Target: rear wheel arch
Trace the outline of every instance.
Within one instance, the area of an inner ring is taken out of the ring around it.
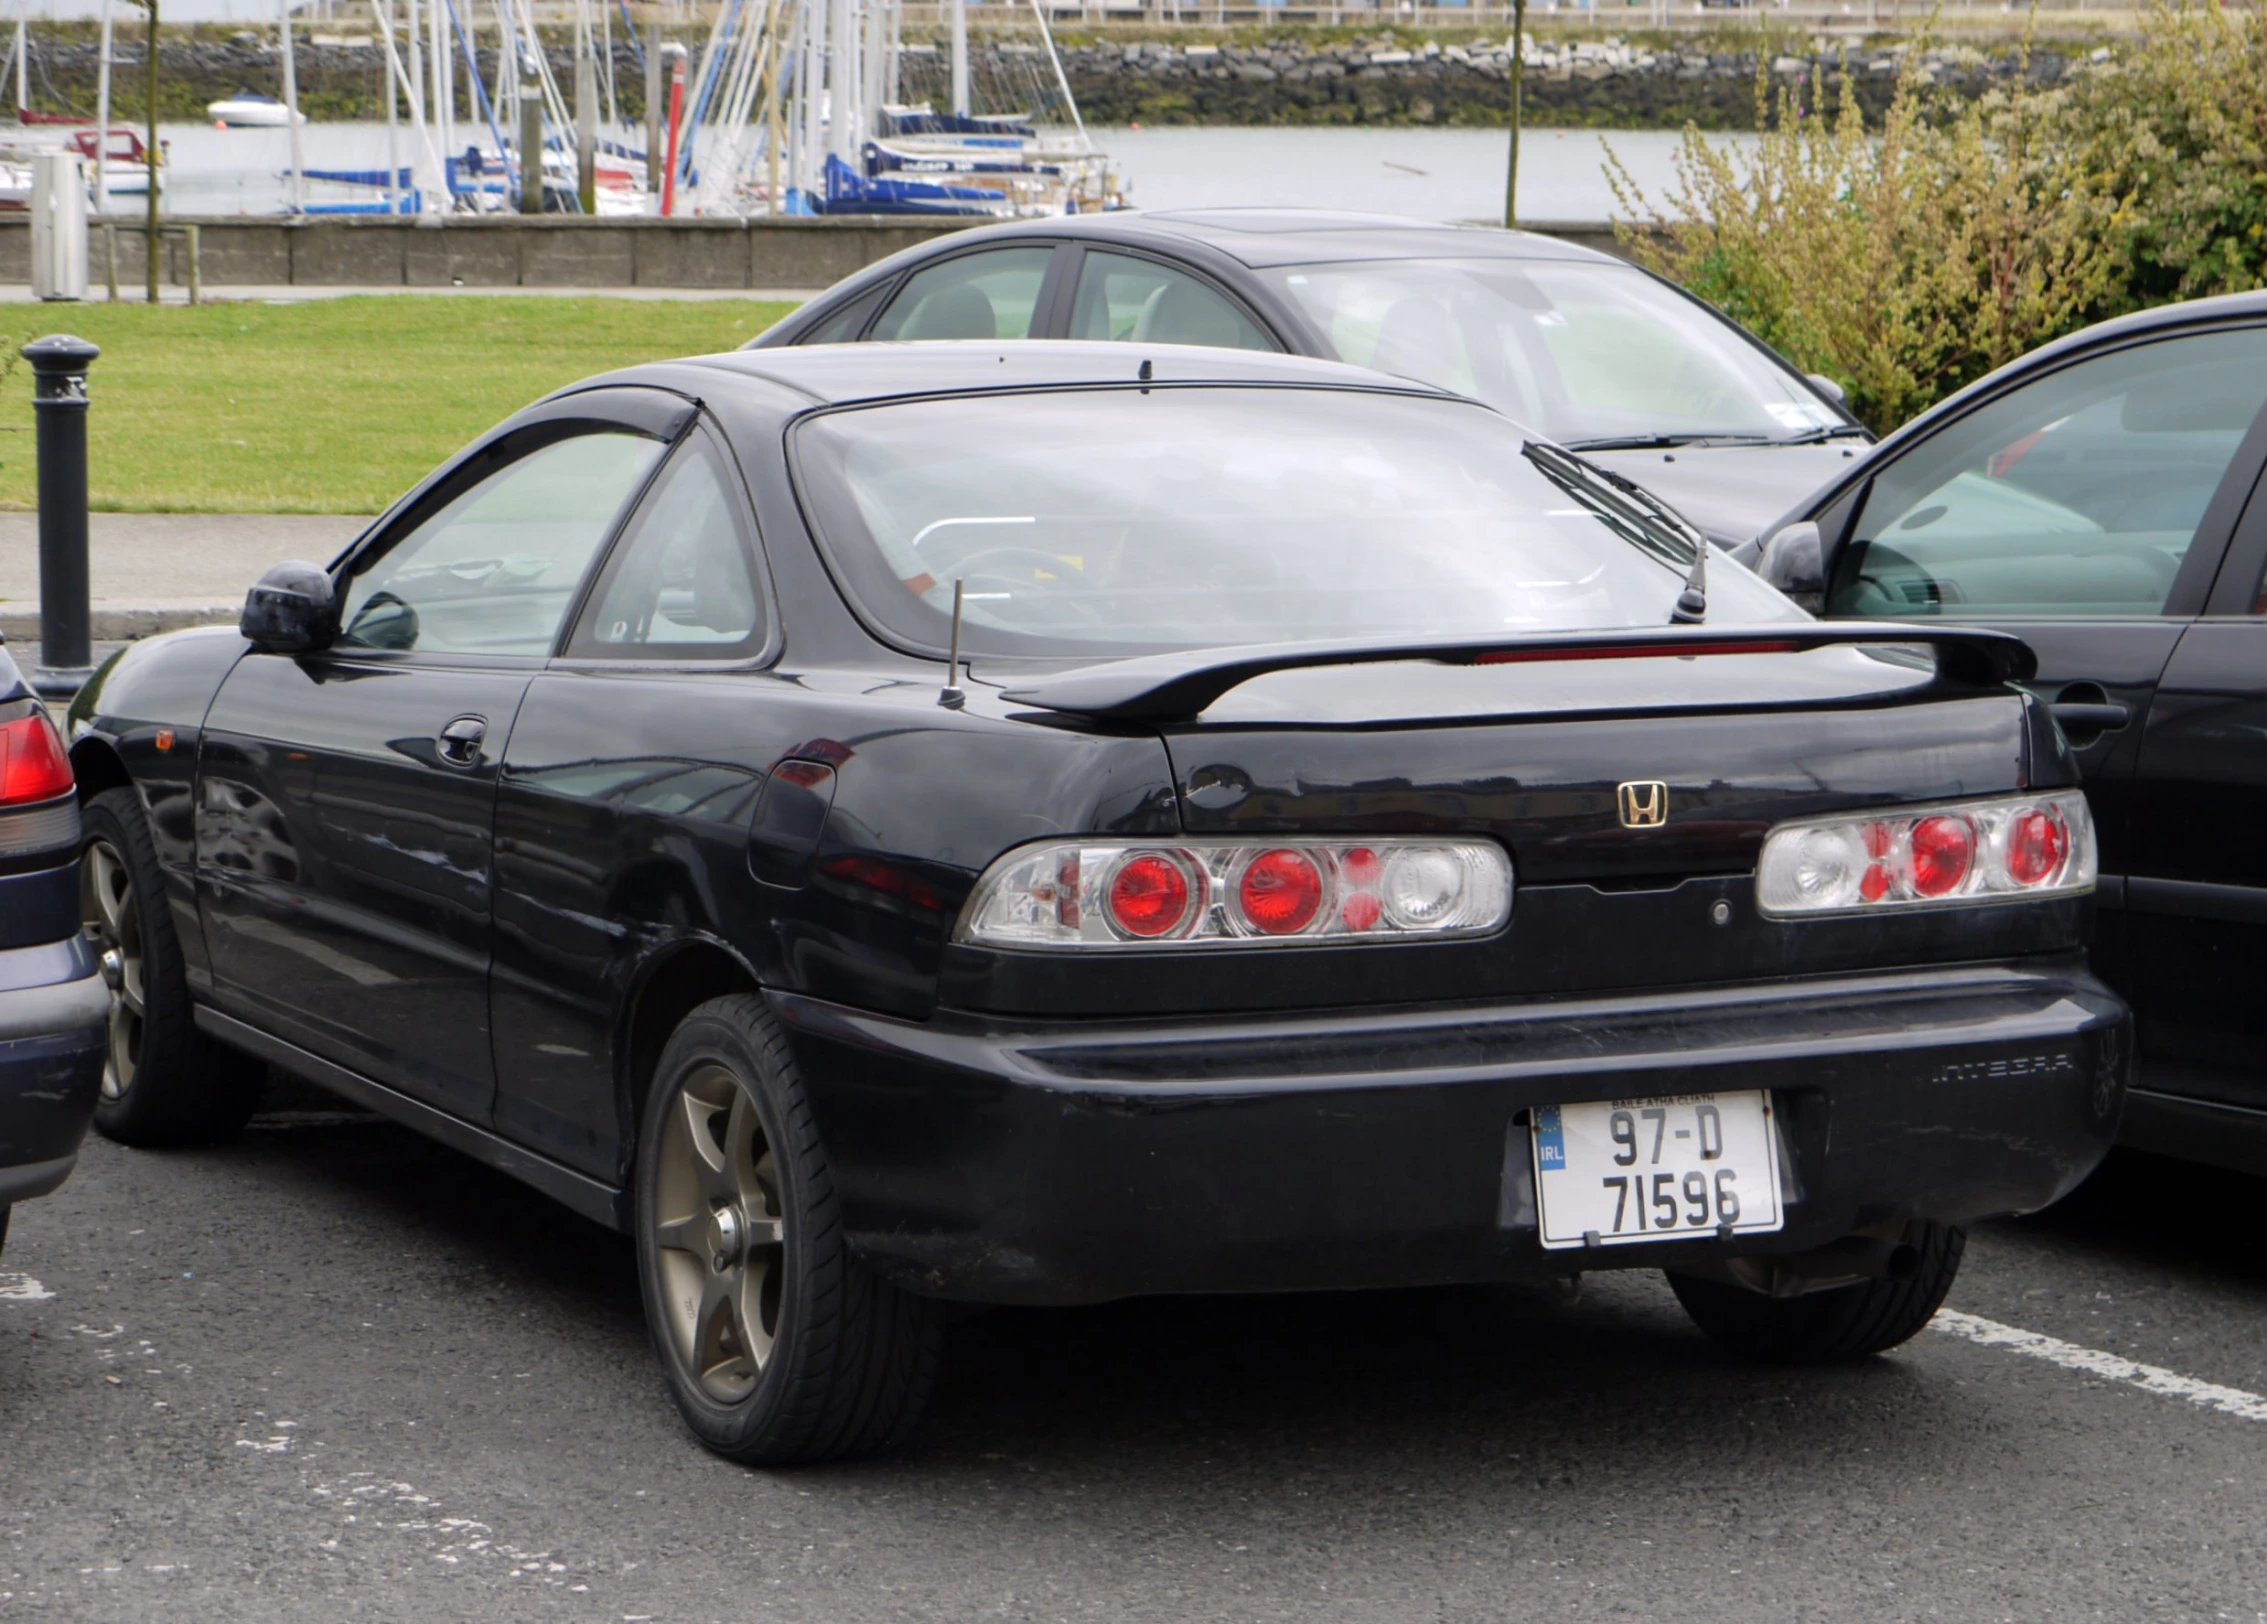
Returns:
[[[132,778],[114,744],[102,735],[88,734],[71,746],[69,753],[79,799],[82,805],[108,790],[132,787]]]
[[[672,1035],[693,1010],[713,999],[741,993],[761,995],[761,987],[752,969],[737,952],[711,937],[691,937],[669,942],[651,954],[636,970],[624,1005],[615,1048],[620,1095],[622,1163],[625,1173],[634,1164],[638,1131],[660,1058]]]

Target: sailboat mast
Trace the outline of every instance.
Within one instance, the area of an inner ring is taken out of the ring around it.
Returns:
[[[291,12],[292,0],[280,0],[282,76],[292,175],[290,194],[293,214],[304,213],[304,140],[299,117],[295,67],[295,49]]]
[[[951,113],[964,118],[969,112],[969,74],[966,0],[950,0],[950,77]]]
[[[444,155],[453,150],[454,77],[446,33],[446,20],[441,0],[428,0],[427,13],[430,32],[429,51],[432,105],[438,147]]]
[[[420,7],[419,0],[407,0],[403,46],[410,89],[410,109],[412,120],[423,130],[428,129],[429,110],[426,99],[427,82],[424,63],[425,14]]]
[[[386,193],[389,215],[401,214],[400,161],[398,118],[398,88],[390,72],[385,76],[386,86],[387,173]],[[386,0],[385,26],[390,37],[393,25],[393,0]]]

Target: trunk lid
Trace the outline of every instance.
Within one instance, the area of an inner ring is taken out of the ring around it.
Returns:
[[[1474,667],[1408,664],[1327,667],[1265,675],[1226,695],[1199,720],[1164,729],[1186,827],[1191,834],[1484,832],[1511,850],[1519,884],[1662,882],[1752,871],[1763,837],[1775,823],[1828,811],[2017,791],[2027,782],[2026,725],[2019,695],[1944,684],[1926,659],[1863,648],[1834,647],[1787,653],[1546,661]],[[1632,813],[1645,824],[1662,785],[1660,822],[1632,828],[1621,805],[1622,785],[1634,785]]]

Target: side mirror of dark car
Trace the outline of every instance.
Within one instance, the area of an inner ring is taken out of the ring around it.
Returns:
[[[1814,615],[1822,611],[1825,587],[1822,542],[1818,524],[1802,520],[1779,529],[1764,542],[1758,571],[1765,581]]]
[[[1805,379],[1815,391],[1838,407],[1847,408],[1847,391],[1837,380],[1822,374],[1808,374]]]
[[[308,562],[290,561],[271,567],[248,593],[239,622],[240,634],[260,652],[287,654],[310,652],[327,646],[335,632],[335,607],[332,583],[326,571]]]

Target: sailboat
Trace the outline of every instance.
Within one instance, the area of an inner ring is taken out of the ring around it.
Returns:
[[[294,110],[281,101],[249,90],[242,90],[232,96],[208,103],[206,111],[219,128],[278,128],[307,122],[305,115]]]

